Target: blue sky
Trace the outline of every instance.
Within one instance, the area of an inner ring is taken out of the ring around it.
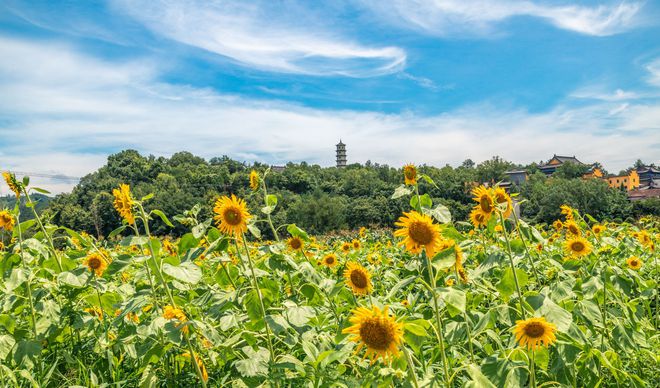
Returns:
[[[0,5],[0,159],[0,169],[81,176],[101,166],[109,154],[129,147],[160,156],[186,149],[205,158],[226,154],[241,160],[279,164],[303,160],[328,166],[334,163],[334,145],[340,137],[346,142],[350,161],[401,164],[407,162],[456,165],[468,157],[479,162],[496,154],[520,164],[550,158],[553,153],[573,155],[586,162],[600,161],[613,173],[639,159],[659,163],[660,145],[660,1],[523,1],[493,0],[405,1],[339,0],[320,5],[315,1],[211,1],[193,0],[27,1],[1,0]],[[70,190],[70,182],[43,179],[39,183],[57,192]]]

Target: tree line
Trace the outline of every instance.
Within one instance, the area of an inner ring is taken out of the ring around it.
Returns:
[[[60,194],[46,202],[45,215],[52,218],[53,223],[103,237],[122,224],[113,206],[112,189],[123,183],[129,184],[136,199],[154,193],[147,203],[148,208],[158,208],[173,218],[198,204],[202,208],[196,216],[204,219],[210,216],[214,200],[220,195],[233,194],[245,199],[253,212],[263,206],[263,198],[253,194],[249,187],[249,173],[253,169],[263,173],[269,166],[260,163],[248,164],[223,156],[206,160],[187,152],[179,152],[168,158],[142,155],[134,150],[125,150],[109,157],[106,165],[84,177],[71,193]],[[278,205],[272,216],[276,224],[294,223],[313,233],[321,233],[364,226],[392,226],[396,219],[407,207],[403,199],[391,199],[394,189],[404,183],[401,169],[375,163],[351,164],[344,168],[322,167],[303,162],[287,164],[283,170],[269,173],[267,177],[269,192],[278,196]],[[530,179],[519,187],[514,186],[511,192],[519,192],[518,199],[526,201],[521,206],[523,217],[536,223],[549,223],[558,218],[560,205],[567,204],[598,219],[623,221],[631,220],[644,214],[660,215],[660,200],[656,199],[630,203],[624,191],[609,188],[603,180],[580,178],[582,166],[565,164],[551,177],[547,177],[533,164],[524,167],[496,157],[478,164],[467,160],[457,167],[418,166],[419,171],[432,178],[436,185],[422,183],[422,187],[435,201],[449,207],[455,220],[467,221],[470,209],[473,205],[471,190],[476,184],[487,182],[495,183],[506,179],[505,170],[526,169]],[[186,226],[175,224],[174,229],[154,219],[154,233],[177,236],[186,232]]]

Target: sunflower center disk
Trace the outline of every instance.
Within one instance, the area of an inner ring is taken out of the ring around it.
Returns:
[[[360,336],[368,347],[369,348],[381,351],[387,350],[394,339],[392,327],[386,323],[376,318],[371,318],[360,325]]]
[[[541,324],[536,322],[532,322],[532,323],[527,324],[525,328],[524,329],[525,334],[529,337],[532,338],[538,338],[542,336],[545,332],[545,327]]]
[[[427,224],[420,222],[413,222],[409,227],[409,236],[416,244],[424,246],[430,244],[433,240],[433,232]]]
[[[573,251],[578,252],[580,252],[584,250],[584,244],[581,242],[574,242],[572,246]]]
[[[362,273],[355,270],[351,272],[350,278],[352,283],[358,288],[365,288],[367,285],[367,280],[366,276]]]
[[[492,205],[491,201],[488,197],[484,196],[482,196],[480,200],[480,205],[482,209],[485,213],[490,213],[492,210]]]
[[[240,224],[241,220],[241,216],[239,212],[235,209],[231,208],[225,211],[224,215],[225,221],[229,224],[233,226]]]
[[[95,258],[88,260],[88,264],[90,268],[95,269],[99,268],[101,265],[101,263],[99,259]]]

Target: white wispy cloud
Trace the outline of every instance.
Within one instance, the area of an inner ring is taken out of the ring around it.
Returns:
[[[646,65],[646,69],[649,73],[648,82],[656,86],[660,87],[660,58],[656,58],[656,59],[652,61]]]
[[[561,29],[569,30],[588,35],[601,36],[613,35],[632,28],[639,22],[637,18],[643,2],[611,2],[595,6],[559,4],[554,2],[507,0],[394,0],[387,1],[366,0],[357,0],[375,11],[389,22],[423,31],[435,35],[468,35],[477,36],[498,33],[498,24],[512,17],[527,16],[542,19]]]
[[[312,13],[301,10],[300,6],[295,7],[282,3],[275,7],[267,2],[181,0],[176,2],[155,0],[117,0],[113,2],[115,8],[129,15],[158,35],[226,57],[247,66],[270,71],[314,75],[337,75],[353,77],[368,77],[398,72],[405,66],[406,54],[401,48],[390,46],[370,46],[361,44],[329,28],[325,29],[314,20],[310,20]]]
[[[334,164],[334,145],[340,137],[347,145],[350,162],[372,161],[397,166],[410,161],[435,165],[458,164],[467,157],[480,162],[496,154],[521,164],[546,159],[554,153],[578,155],[582,161],[601,161],[608,170],[616,171],[630,165],[638,158],[656,162],[660,145],[649,140],[657,137],[660,125],[660,101],[630,102],[627,108],[614,115],[609,114],[621,104],[615,101],[597,101],[579,108],[561,104],[548,112],[534,113],[484,103],[468,106],[439,115],[427,117],[409,113],[394,114],[306,108],[289,103],[256,101],[210,90],[160,82],[160,68],[149,61],[118,62],[94,59],[66,45],[0,37],[0,140],[0,169],[80,176],[101,166],[109,152],[133,147],[146,154],[167,155],[184,150],[206,157],[226,155],[242,160],[279,164],[302,160],[327,166]],[[69,189],[72,185],[36,180],[37,184],[57,192]]]

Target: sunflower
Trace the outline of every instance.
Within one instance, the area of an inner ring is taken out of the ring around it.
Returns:
[[[463,283],[467,283],[469,279],[468,276],[466,269],[462,266],[460,266],[457,270],[458,274],[460,278]]]
[[[206,369],[202,359],[196,354],[194,354],[194,358],[201,373],[202,378],[206,383],[208,380],[208,374],[207,369]],[[186,359],[190,359],[190,352],[186,352],[182,354],[180,355]]]
[[[455,283],[455,279],[450,277],[445,280],[445,286],[450,287],[452,287]]]
[[[565,249],[567,253],[573,256],[585,256],[589,254],[592,249],[590,244],[587,240],[579,236],[577,236],[571,239],[570,239],[565,242]]]
[[[470,215],[470,219],[475,228],[478,228],[486,226],[490,217],[490,214],[487,214],[483,212],[479,206],[477,206],[471,211]]]
[[[643,246],[648,247],[652,247],[653,245],[650,235],[646,230],[643,230],[638,233],[637,234],[637,239]]]
[[[357,250],[361,248],[361,244],[359,240],[355,239],[351,242],[353,249]]]
[[[15,175],[7,171],[6,171],[2,173],[2,174],[6,183],[10,189],[10,190],[14,192],[18,200],[19,197],[20,198],[21,191],[20,186],[17,180],[16,179]]]
[[[482,210],[483,213],[490,215],[493,211],[495,209],[494,204],[494,200],[492,194],[490,190],[483,186],[480,186],[472,190],[472,194],[474,195],[473,201],[474,200],[479,203],[478,207]]]
[[[132,198],[130,191],[130,186],[126,184],[121,184],[118,189],[113,189],[114,202],[113,203],[115,208],[120,215],[127,223],[131,224],[135,224],[135,218],[133,212],[133,207],[134,201]]]
[[[0,212],[0,228],[5,230],[10,233],[13,229],[15,224],[15,220],[13,216],[7,210],[3,210],[1,211]]]
[[[174,256],[177,254],[177,250],[176,247],[170,240],[166,239],[164,240],[163,241],[163,247],[169,256]]]
[[[396,317],[388,315],[388,305],[382,310],[373,305],[372,310],[364,307],[359,307],[353,310],[353,315],[349,320],[353,325],[343,330],[342,334],[352,334],[350,340],[359,344],[355,352],[359,352],[364,346],[366,350],[365,358],[370,357],[372,363],[376,362],[381,357],[386,363],[398,355],[403,336],[403,324],[396,321]]]
[[[104,319],[103,318],[103,311],[100,307],[96,306],[94,306],[92,307],[83,309],[83,310],[91,315],[96,317],[100,320]]]
[[[0,251],[3,251],[5,247],[4,243],[1,241],[0,242]]]
[[[570,220],[563,224],[569,234],[575,236],[580,236],[581,232],[579,227],[576,222],[572,221],[574,220]]]
[[[83,260],[83,264],[92,272],[98,277],[102,276],[108,265],[107,260],[101,254],[97,253],[92,253]]]
[[[592,230],[594,234],[598,236],[599,235],[606,229],[605,226],[598,224],[596,224],[592,226]]]
[[[513,210],[513,205],[511,197],[506,192],[502,187],[498,187],[494,189],[493,196],[496,205],[501,205],[506,204],[505,209],[502,214],[504,218],[508,218],[511,214]]]
[[[371,276],[367,269],[356,262],[352,261],[348,262],[344,271],[343,275],[347,284],[352,290],[355,295],[366,295],[370,293],[373,287],[372,288]]]
[[[626,260],[626,262],[629,268],[633,270],[639,270],[641,267],[643,263],[642,262],[638,257],[634,256],[632,256]]]
[[[406,213],[394,224],[401,228],[395,231],[394,236],[405,238],[397,245],[404,245],[409,252],[414,253],[420,253],[423,246],[426,250],[426,253],[429,258],[433,258],[438,250],[442,239],[440,235],[440,225],[434,224],[432,219],[427,215],[421,214],[415,211]]]
[[[536,247],[536,249],[539,253],[543,251],[543,245],[542,243],[538,243]]]
[[[406,185],[415,185],[417,182],[417,172],[416,168],[414,164],[406,164],[403,168],[404,179]]]
[[[564,204],[560,206],[560,210],[561,214],[565,215],[566,221],[573,220],[574,216],[574,209],[569,206]]]
[[[553,227],[557,230],[559,231],[560,230],[563,228],[563,224],[561,220],[557,220],[553,222]]]
[[[301,250],[303,248],[304,244],[301,238],[297,236],[293,236],[288,239],[286,243],[288,247],[292,250],[297,251]]]
[[[331,268],[337,265],[338,261],[337,260],[337,256],[333,253],[329,253],[324,256],[321,263],[329,268]]]
[[[249,179],[249,183],[250,187],[253,191],[257,191],[259,189],[260,177],[257,171],[253,170],[250,172]]]
[[[501,224],[499,224],[495,226],[494,229],[495,232],[499,232],[498,233],[503,231],[503,228]]]
[[[184,312],[180,309],[176,307],[170,306],[172,305],[168,305],[164,307],[163,314],[163,318],[170,320],[177,320],[176,326],[178,327],[188,320],[188,319]],[[188,326],[184,326],[182,329],[183,332],[188,333]]]
[[[213,210],[215,214],[214,218],[220,231],[227,235],[232,235],[235,237],[240,239],[243,233],[247,232],[247,223],[251,217],[247,209],[245,201],[232,194],[231,197],[223,196],[217,199]]]
[[[349,253],[351,249],[352,246],[351,243],[347,242],[344,242],[341,247],[342,252],[347,253]]]
[[[366,235],[367,229],[364,227],[360,227],[359,231],[358,233],[360,237],[364,238]]]
[[[514,329],[514,332],[516,339],[520,346],[526,347],[529,349],[534,350],[540,345],[544,347],[547,347],[556,341],[555,333],[556,329],[555,325],[546,321],[544,317],[537,318],[531,318],[524,320],[518,320]]]

